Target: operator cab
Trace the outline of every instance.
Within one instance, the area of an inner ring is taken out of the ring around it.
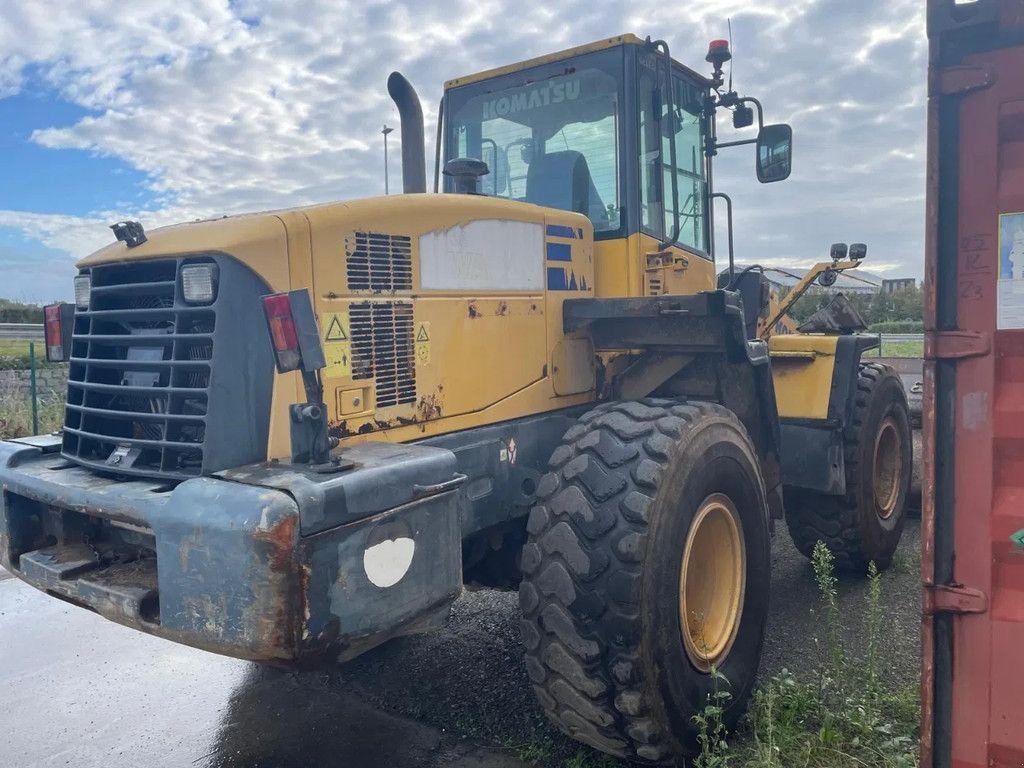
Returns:
[[[635,36],[628,35],[559,54],[457,80],[446,83],[444,149],[446,158],[476,158],[484,161],[490,171],[480,179],[479,193],[585,214],[593,222],[596,239],[619,238],[642,230],[662,240],[674,230],[677,210],[680,219],[679,244],[699,254],[709,254],[704,138],[708,126],[702,110],[712,82],[674,62],[672,68],[674,119],[668,120],[668,99],[663,96],[666,70],[658,54]],[[672,205],[671,177],[677,175],[678,210]],[[457,192],[457,178],[445,174],[445,191]],[[670,141],[675,141],[676,166],[670,165]]]

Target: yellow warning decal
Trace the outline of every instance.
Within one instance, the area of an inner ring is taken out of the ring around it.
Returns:
[[[348,341],[348,335],[347,331],[348,321],[347,313],[334,312],[330,313],[325,313],[323,317],[324,321],[325,333],[324,340],[328,342],[337,341]]]
[[[431,350],[430,341],[429,322],[421,322],[418,327],[415,338],[415,342],[416,364],[422,366],[429,366],[431,359]]]
[[[351,350],[349,334],[349,317],[347,312],[329,312],[321,315],[321,326],[324,330],[324,342],[323,346],[326,363],[323,376],[330,378],[346,378],[351,376]]]

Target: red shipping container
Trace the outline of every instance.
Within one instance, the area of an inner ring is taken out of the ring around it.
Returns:
[[[1024,766],[1024,541],[1024,385],[1024,0],[928,0],[929,73],[927,219],[922,567],[924,602],[922,641],[922,766],[966,768]]]

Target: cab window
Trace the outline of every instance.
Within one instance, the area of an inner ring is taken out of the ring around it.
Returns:
[[[490,172],[482,179],[481,190],[484,194],[582,213],[592,220],[596,233],[619,231],[622,202],[619,154],[621,102],[621,56],[602,55],[580,60],[579,65],[547,78],[495,89],[493,81],[467,85],[452,93],[447,136],[447,157],[477,157],[487,163]],[[452,190],[451,181],[446,181],[446,189]]]
[[[677,241],[680,245],[701,253],[707,253],[706,200],[706,184],[703,148],[704,124],[701,114],[702,92],[694,85],[678,76],[672,76],[672,106],[674,114],[670,115],[665,89],[655,87],[656,83],[664,80],[664,72],[659,63],[651,57],[646,63],[641,59],[638,95],[639,107],[640,224],[642,230],[661,239],[671,238],[678,231]],[[673,208],[672,177],[676,179],[678,208]],[[675,167],[671,162],[673,141],[675,145]]]

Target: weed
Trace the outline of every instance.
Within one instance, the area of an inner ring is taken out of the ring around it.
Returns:
[[[0,439],[6,439],[25,436],[32,434],[31,403],[28,398],[0,394]],[[39,433],[51,432],[60,428],[64,413],[63,400],[56,396],[41,396],[38,403]]]
[[[712,692],[708,694],[707,701],[702,711],[692,717],[698,729],[697,735],[700,751],[693,762],[694,768],[722,768],[729,765],[729,745],[727,739],[727,733],[723,720],[725,710],[731,698],[730,692],[721,687],[730,685],[727,678],[713,666],[709,669],[712,680]]]
[[[859,663],[851,663],[844,646],[842,615],[838,606],[832,555],[820,541],[813,553],[812,561],[826,624],[827,661],[813,682],[800,681],[785,669],[755,691],[744,727],[749,739],[736,750],[737,765],[752,768],[783,768],[794,765],[818,768],[909,768],[917,765],[917,738],[918,706],[915,686],[893,690],[881,683],[879,645],[882,628],[882,578],[874,564],[870,564],[865,616],[866,651]]]

